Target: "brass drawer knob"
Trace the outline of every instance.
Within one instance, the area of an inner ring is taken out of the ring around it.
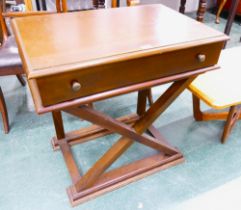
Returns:
[[[204,62],[206,59],[206,55],[204,54],[199,54],[198,53],[197,58],[199,62]]]
[[[75,81],[73,82],[72,83],[72,90],[75,92],[79,91],[81,88],[81,84],[79,82]]]

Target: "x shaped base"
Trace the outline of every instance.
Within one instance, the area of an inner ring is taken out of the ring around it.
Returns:
[[[96,196],[127,184],[155,172],[177,164],[183,161],[183,155],[177,149],[172,147],[162,138],[160,134],[152,125],[155,119],[165,111],[168,107],[192,81],[193,78],[180,80],[175,82],[152,104],[150,108],[146,111],[146,103],[148,95],[148,90],[140,90],[138,96],[137,115],[133,115],[114,119],[88,106],[83,105],[78,107],[71,107],[63,111],[93,123],[91,127],[67,133],[64,132],[64,128],[60,111],[53,112],[53,118],[57,135],[53,139],[53,145],[55,149],[60,148],[63,154],[67,166],[72,179],[73,185],[67,189],[70,200],[73,205],[83,202]],[[71,145],[85,142],[111,133],[119,133],[122,137],[82,176],[81,176],[71,151]],[[108,172],[105,172],[135,141],[157,150],[158,154],[128,164]],[[148,131],[152,135],[143,134]]]

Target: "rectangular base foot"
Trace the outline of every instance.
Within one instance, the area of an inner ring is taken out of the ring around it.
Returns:
[[[178,164],[184,161],[183,154],[179,153],[169,156],[165,155],[162,153],[158,153],[158,154],[142,159],[121,167],[108,172],[102,175],[98,181],[91,187],[82,191],[78,192],[75,189],[74,185],[69,187],[67,191],[72,206],[74,206],[103,194],[121,187],[156,172]]]

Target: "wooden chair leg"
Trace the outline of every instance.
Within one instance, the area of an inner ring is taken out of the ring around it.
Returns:
[[[0,88],[0,110],[2,117],[3,121],[4,131],[6,134],[9,132],[9,125],[8,114],[6,104],[4,98],[3,93],[1,89],[1,86]]]
[[[180,3],[179,12],[183,14],[185,13],[185,10],[186,0],[181,0]]]
[[[237,106],[232,106],[229,111],[226,123],[225,124],[224,130],[222,135],[221,142],[224,143],[226,142],[227,138],[229,135],[231,131],[231,130],[239,118],[240,114],[240,112],[241,110],[236,107]]]
[[[200,99],[193,94],[192,93],[193,105],[193,115],[196,121],[202,121],[203,119],[203,114],[200,107]]]
[[[16,76],[19,81],[23,87],[24,85],[25,87],[26,83],[24,79],[23,79],[22,75],[18,74]]]
[[[140,2],[140,0],[127,0],[127,6],[134,6],[139,4]]]
[[[204,16],[206,9],[207,4],[207,0],[199,0],[199,5],[197,13],[197,19],[196,17],[197,21],[202,22],[203,22],[204,18]]]
[[[219,6],[218,11],[216,15],[216,18],[215,23],[219,24],[220,22],[220,15],[223,8],[227,1],[228,0],[222,0]]]

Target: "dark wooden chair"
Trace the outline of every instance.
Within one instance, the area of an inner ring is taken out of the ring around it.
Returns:
[[[2,9],[6,7],[3,1],[1,1],[0,8],[0,26],[2,33],[2,37],[3,39],[0,46],[0,76],[3,76],[16,75],[18,79],[22,86],[25,86],[25,81],[22,76],[24,72],[22,67],[22,63],[19,55],[17,45],[13,36],[9,31],[6,20],[7,18],[11,18],[15,17],[24,16],[35,15],[44,14],[47,12],[34,12],[29,10],[31,10],[31,6],[30,1],[26,1],[27,3],[27,7],[26,5],[27,11],[25,12],[6,12],[6,11]],[[9,132],[9,123],[6,104],[4,99],[4,95],[3,94],[2,89],[0,89],[0,111],[2,115],[3,122],[5,134]]]
[[[2,37],[3,39],[0,48],[0,76],[3,76],[16,75],[18,79],[22,86],[25,86],[25,82],[22,76],[23,72],[21,61],[20,56],[19,58],[18,50],[14,37],[9,33],[5,19],[3,9],[3,7],[0,7],[0,24],[2,32]],[[3,122],[5,134],[9,132],[9,123],[7,110],[2,89],[0,89],[0,111],[2,115]]]

